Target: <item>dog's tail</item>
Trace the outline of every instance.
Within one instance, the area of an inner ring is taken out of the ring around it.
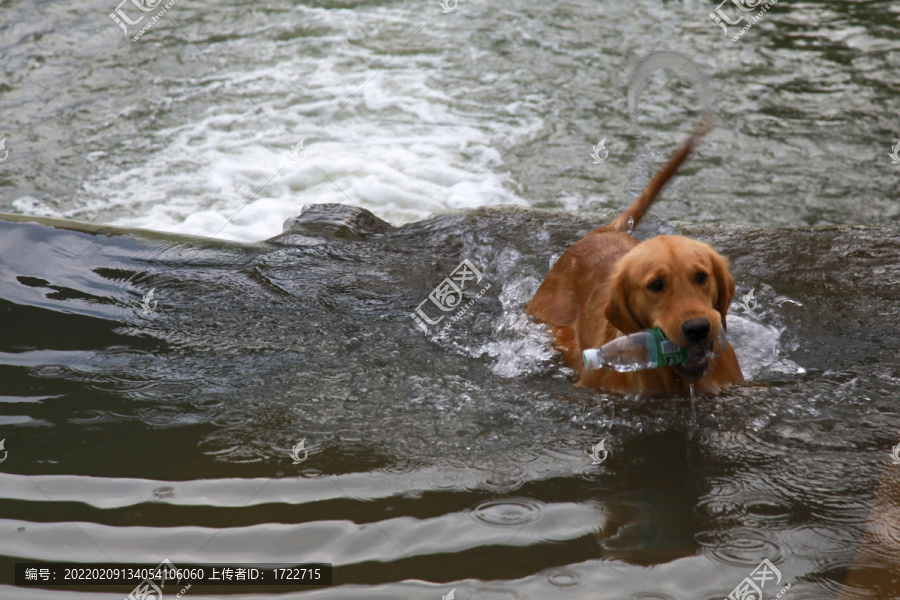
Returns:
[[[657,172],[640,195],[628,209],[602,229],[606,231],[617,231],[626,232],[637,225],[660,191],[691,153],[694,148],[710,129],[712,125],[712,118],[708,112],[704,112],[687,141],[672,155],[667,165]],[[629,216],[632,220],[629,224]]]

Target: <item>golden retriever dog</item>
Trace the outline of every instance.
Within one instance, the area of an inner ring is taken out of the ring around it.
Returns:
[[[527,313],[549,326],[568,364],[579,377],[577,385],[617,392],[661,396],[687,395],[691,383],[696,393],[716,393],[726,386],[744,380],[735,353],[729,344],[719,356],[710,358],[706,351],[712,347],[721,329],[726,329],[726,313],[734,295],[735,285],[727,260],[707,244],[682,236],[660,235],[640,243],[626,232],[638,223],[661,189],[709,129],[710,119],[704,115],[687,141],[670,159],[668,164],[656,174],[632,206],[607,225],[596,228],[570,247],[553,266],[527,307]],[[585,349],[597,348],[616,338],[658,326],[670,341],[689,350],[691,358],[684,364],[623,373],[608,369],[586,370],[581,355]]]

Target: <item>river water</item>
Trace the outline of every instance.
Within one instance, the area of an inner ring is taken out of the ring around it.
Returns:
[[[696,2],[449,3],[427,2],[218,2],[179,0],[134,43],[109,16],[115,3],[7,1],[0,10],[0,137],[0,320],[0,586],[1,599],[123,598],[127,591],[102,586],[12,587],[12,566],[23,561],[334,564],[334,586],[285,591],[270,587],[189,590],[184,597],[370,599],[506,599],[713,600],[727,597],[765,558],[779,570],[762,595],[790,599],[900,598],[900,468],[890,456],[900,439],[900,239],[896,110],[900,8],[884,2],[776,2],[735,42],[708,17],[716,4]],[[717,125],[635,234],[681,233],[710,243],[730,259],[738,288],[727,322],[747,383],[698,403],[695,420],[687,399],[649,400],[576,388],[543,328],[523,317],[523,307],[562,250],[621,209],[692,127],[702,104],[714,105]],[[423,333],[409,315],[465,260],[478,271],[454,317]],[[710,77],[707,93],[675,62],[651,75],[638,103],[639,135],[628,111],[628,76],[642,58],[659,49],[679,52]],[[595,164],[590,152],[603,139],[609,157]],[[589,454],[603,440],[600,464]]]

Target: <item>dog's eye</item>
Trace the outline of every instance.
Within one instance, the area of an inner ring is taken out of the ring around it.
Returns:
[[[695,281],[698,285],[702,285],[706,283],[708,279],[708,275],[707,274],[702,272],[698,272],[695,277]]]
[[[655,280],[648,284],[647,289],[653,292],[662,292],[664,289],[664,282],[662,278],[660,278]]]

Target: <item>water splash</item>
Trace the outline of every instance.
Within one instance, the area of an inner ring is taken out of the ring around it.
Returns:
[[[689,385],[691,401],[691,418],[692,426],[696,426],[696,399],[694,387],[694,383],[690,383]]]
[[[639,107],[638,102],[640,95],[653,72],[660,69],[668,69],[674,72],[675,76],[682,76],[688,79],[696,86],[698,95],[703,101],[703,108],[712,115],[714,110],[709,79],[686,55],[677,52],[667,51],[653,52],[635,66],[630,77],[628,94],[630,119],[636,135],[640,140],[640,130],[638,120]]]
[[[499,376],[510,378],[535,373],[546,367],[555,354],[552,344],[552,339],[547,328],[532,321],[525,313],[525,308],[541,282],[533,276],[526,276],[505,284],[499,298],[504,310],[494,324],[494,332],[489,341],[483,344],[472,353],[477,356],[485,354],[497,360],[490,369]]]
[[[652,52],[635,66],[630,76],[628,93],[629,115],[636,145],[636,155],[635,180],[632,186],[635,196],[642,188],[649,175],[652,152],[641,132],[639,121],[639,113],[659,92],[648,100],[643,105],[639,104],[640,95],[651,80],[651,75],[658,70],[666,70],[673,73],[665,85],[668,86],[670,80],[676,77],[686,79],[692,84],[705,112],[711,116],[715,114],[709,78],[685,54],[669,51]],[[680,209],[669,206],[669,210],[675,210],[668,217],[676,217],[684,212]],[[661,233],[674,234],[678,232],[663,225]]]

